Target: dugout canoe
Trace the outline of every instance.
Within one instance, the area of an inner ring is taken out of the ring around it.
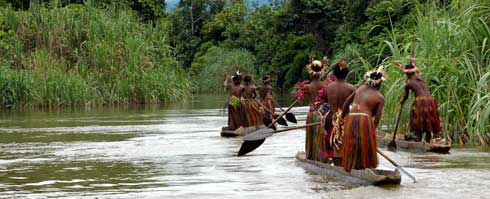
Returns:
[[[400,150],[410,152],[420,153],[431,152],[444,154],[449,153],[451,147],[451,143],[443,139],[442,139],[428,143],[424,140],[420,142],[410,141],[406,141],[403,136],[398,137],[395,139],[397,150]],[[376,136],[377,142],[378,147],[383,147],[388,145],[393,139],[392,134],[381,134]]]
[[[377,185],[396,184],[400,184],[401,180],[401,175],[398,169],[392,170],[374,169],[352,170],[350,172],[346,172],[343,167],[339,167],[328,164],[310,160],[306,159],[304,152],[298,152],[296,155],[297,162],[300,166],[309,171],[316,173],[320,175],[330,176],[335,178],[341,181],[358,184],[365,185]]]
[[[241,127],[235,130],[231,130],[227,127],[222,127],[221,132],[221,136],[224,137],[230,137],[243,136],[247,134],[266,127],[265,125],[261,125],[259,126]]]

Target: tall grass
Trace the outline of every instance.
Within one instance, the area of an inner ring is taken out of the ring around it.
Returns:
[[[239,49],[237,50],[229,50],[218,47],[212,47],[203,55],[196,59],[192,66],[195,75],[195,81],[198,86],[196,91],[202,93],[224,93],[223,84],[225,74],[226,75],[231,75],[238,70],[246,74],[254,75],[254,79],[261,79],[256,75],[257,71],[253,71],[254,67],[254,56],[248,51]]]
[[[124,103],[151,103],[186,100],[190,94],[192,86],[187,74],[182,70],[173,56],[165,38],[165,31],[159,23],[155,25],[142,23],[138,19],[129,9],[118,9],[114,6],[103,9],[95,7],[92,1],[87,1],[87,5],[79,5],[73,4],[66,7],[47,7],[43,5],[33,4],[29,11],[15,11],[9,8],[0,8],[0,52],[4,56],[0,59],[1,71],[0,78],[2,82],[0,88],[3,95],[0,104],[6,106],[27,104],[36,105],[54,105]]]
[[[414,34],[410,37],[401,37],[405,33],[393,32],[391,40],[385,42],[391,51],[393,56],[383,61],[383,64],[388,65],[390,60],[402,61],[408,63],[414,38],[416,38],[416,63],[421,70],[439,104],[439,111],[441,115],[443,127],[443,135],[449,137],[456,143],[468,143],[486,145],[490,144],[490,84],[490,49],[489,45],[490,33],[490,5],[489,1],[469,0],[467,1],[453,1],[448,6],[441,9],[440,5],[432,3],[419,7],[415,15],[417,23],[413,30]],[[394,124],[402,93],[405,76],[395,68],[389,70],[390,78],[384,85],[384,92],[387,104],[385,106],[385,122]],[[404,111],[408,113],[409,104],[406,105]],[[408,114],[404,115],[403,120],[407,120]]]

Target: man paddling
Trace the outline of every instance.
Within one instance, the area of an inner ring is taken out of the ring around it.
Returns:
[[[314,60],[311,55],[310,62],[306,68],[310,76],[311,81],[306,81],[299,83],[295,86],[298,90],[296,93],[297,100],[300,101],[306,96],[310,97],[309,98],[309,111],[307,115],[306,124],[308,124],[321,121],[321,116],[316,113],[317,108],[317,103],[315,103],[317,99],[319,91],[323,88],[323,83],[319,80],[325,75],[325,67],[328,61],[326,57],[322,61]],[[325,141],[322,127],[320,124],[313,127],[306,128],[305,151],[308,159],[323,162],[327,162],[328,158],[325,152]]]
[[[244,82],[244,89],[243,96],[242,94],[243,99],[242,101],[245,108],[248,123],[242,125],[245,127],[254,126],[258,126],[263,125],[262,115],[260,107],[260,105],[255,99],[256,95],[257,96],[256,92],[256,88],[253,82],[253,79],[251,75],[245,75],[243,80]]]
[[[342,118],[345,118],[344,125],[344,130],[342,152],[342,165],[347,172],[353,169],[375,168],[378,164],[375,131],[380,121],[384,103],[384,96],[378,91],[385,77],[385,76],[381,66],[378,70],[370,71],[365,74],[366,84],[361,86],[351,95],[347,99],[343,106],[342,114]],[[352,104],[350,112],[348,107]],[[374,123],[372,118],[374,115]]]
[[[355,91],[355,87],[347,82],[346,78],[349,72],[348,65],[342,58],[339,62],[333,65],[333,71],[335,79],[333,82],[329,83],[325,90],[323,95],[323,99],[327,102],[331,111],[326,115],[324,120],[325,126],[324,126],[326,134],[326,150],[328,155],[333,159],[334,165],[339,166],[341,165],[341,156],[342,158],[341,149],[342,141],[341,141],[343,133],[342,129],[343,125],[340,118],[342,111],[342,107],[348,97]]]
[[[266,108],[264,111],[264,118],[266,118],[272,121],[274,119],[275,109],[274,111],[274,106],[272,98],[272,88],[270,85],[270,76],[265,74],[262,78],[262,86],[257,87],[260,103]]]
[[[437,103],[436,103],[435,99],[431,94],[426,81],[419,75],[417,75],[420,71],[415,64],[415,52],[413,49],[409,65],[404,65],[393,62],[397,66],[406,74],[407,80],[404,89],[404,95],[401,101],[402,106],[408,98],[410,91],[414,92],[415,98],[410,111],[410,116],[409,125],[410,131],[414,132],[416,136],[406,136],[405,140],[413,140],[419,142],[422,140],[423,132],[425,132],[425,141],[430,144],[432,132],[434,138],[439,138],[441,129]]]
[[[237,71],[231,78],[232,82],[230,84],[229,79],[230,79],[227,75],[225,82],[224,81],[224,86],[230,89],[231,94],[230,99],[228,105],[228,126],[229,130],[233,130],[232,131],[237,129],[245,123],[246,123],[246,115],[243,107],[241,104],[240,99],[245,89],[241,84],[242,75],[241,75],[239,71]]]

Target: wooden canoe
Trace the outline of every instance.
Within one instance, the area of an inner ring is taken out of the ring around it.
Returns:
[[[395,169],[394,171],[378,169],[351,170],[351,172],[346,172],[343,167],[339,167],[328,164],[310,160],[306,159],[304,152],[298,152],[296,155],[296,159],[298,160],[298,164],[305,169],[321,175],[331,176],[341,181],[358,184],[365,185],[375,185],[396,184],[400,184],[401,180],[401,175],[398,169]]]
[[[397,150],[401,150],[403,151],[423,153],[425,152],[444,153],[442,154],[448,153],[451,148],[451,144],[449,142],[445,141],[441,141],[428,143],[424,141],[419,142],[411,141],[407,141],[402,137],[397,137],[395,140],[397,148]],[[382,146],[386,146],[392,141],[392,137],[393,138],[391,134],[386,134],[384,137],[383,134],[381,134],[376,136],[377,138],[377,144],[380,148]]]
[[[221,136],[224,137],[230,137],[243,136],[249,133],[266,127],[265,125],[261,125],[259,126],[241,127],[233,131],[234,130],[231,130],[227,127],[222,127],[221,132]]]

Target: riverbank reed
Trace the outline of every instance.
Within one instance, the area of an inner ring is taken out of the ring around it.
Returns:
[[[187,100],[190,95],[192,84],[187,75],[180,67],[166,41],[164,28],[158,22],[153,25],[140,22],[130,9],[118,9],[116,5],[103,8],[93,6],[90,0],[86,5],[72,4],[65,7],[59,7],[55,5],[44,5],[32,4],[28,11],[17,11],[7,7],[0,8],[0,52],[2,56],[0,60],[0,104],[4,106],[47,105],[78,105],[128,103],[154,103]]]
[[[410,37],[405,37],[404,30],[397,32],[393,32],[391,40],[385,42],[393,55],[382,62],[388,66],[390,61],[395,60],[399,62],[408,63],[412,47],[415,45],[416,51],[416,64],[421,69],[423,78],[427,81],[433,94],[437,100],[443,127],[443,135],[456,143],[462,144],[466,143],[484,145],[490,145],[490,84],[490,48],[489,44],[490,34],[490,4],[484,1],[474,0],[467,1],[454,1],[446,7],[441,9],[441,6],[434,3],[418,8],[416,14],[416,25]],[[387,124],[394,124],[399,107],[406,76],[394,67],[390,67],[389,72],[390,76],[383,89],[386,101],[384,118]],[[407,122],[410,105],[405,104],[403,121]]]

